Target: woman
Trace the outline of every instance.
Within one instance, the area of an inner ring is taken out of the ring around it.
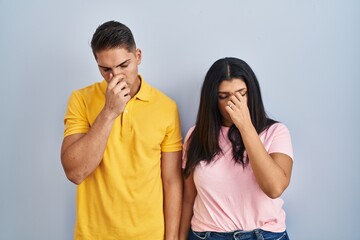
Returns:
[[[282,207],[283,201],[280,197],[289,184],[293,162],[293,155],[290,135],[286,126],[267,117],[262,100],[259,83],[254,73],[247,63],[237,58],[224,58],[215,62],[207,73],[202,87],[200,103],[196,125],[189,130],[184,142],[183,166],[185,179],[184,186],[184,197],[180,233],[180,239],[209,239],[288,239],[285,222],[285,213]]]

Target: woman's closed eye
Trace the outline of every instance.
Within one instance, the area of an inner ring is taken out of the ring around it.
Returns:
[[[224,100],[228,98],[229,96],[230,95],[222,94],[218,94],[218,97],[220,100]]]
[[[247,91],[241,91],[239,92],[243,97],[247,95]]]

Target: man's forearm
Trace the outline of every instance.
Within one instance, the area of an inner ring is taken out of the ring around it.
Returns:
[[[171,240],[178,239],[181,214],[182,200],[182,184],[181,180],[168,185],[164,184],[164,200],[165,234],[165,240]]]
[[[79,185],[84,179],[94,171],[101,162],[112,127],[114,120],[107,117],[107,115],[101,112],[95,121],[93,125],[86,134],[79,134],[71,135],[65,138],[63,143],[61,156],[64,169],[69,180]]]

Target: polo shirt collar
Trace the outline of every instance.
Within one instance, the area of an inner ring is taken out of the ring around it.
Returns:
[[[149,101],[151,96],[151,89],[150,85],[146,83],[141,75],[140,74],[138,75],[141,81],[141,83],[140,88],[138,92],[135,96],[138,99],[144,101]]]

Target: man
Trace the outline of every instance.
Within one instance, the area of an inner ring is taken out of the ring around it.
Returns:
[[[93,53],[102,77],[103,81],[73,92],[70,98],[64,120],[65,124],[64,138],[61,151],[62,165],[69,180],[78,185],[77,189],[75,239],[147,239],[151,240],[164,239],[177,239],[180,219],[182,191],[181,160],[182,140],[180,122],[176,103],[158,90],[147,84],[138,72],[138,66],[141,61],[142,51],[137,48],[130,28],[118,22],[110,21],[99,26],[93,36],[91,43]]]

